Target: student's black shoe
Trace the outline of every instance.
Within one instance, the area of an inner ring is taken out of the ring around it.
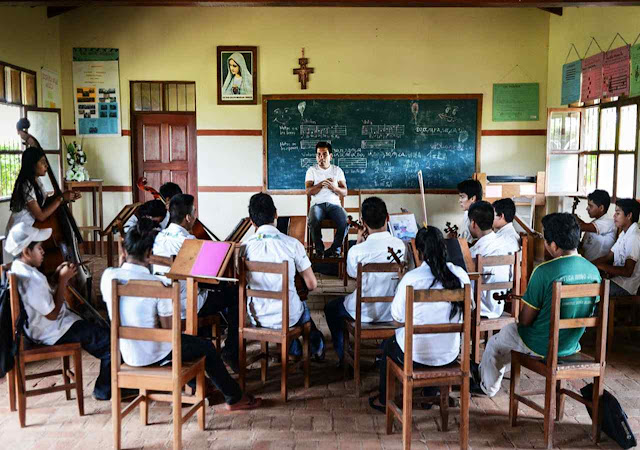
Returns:
[[[475,383],[479,385],[481,383],[479,367],[479,364],[476,363],[472,361],[470,363],[470,370],[471,380],[475,381]]]
[[[373,409],[384,414],[386,413],[386,406],[381,404],[375,404],[377,399],[379,403],[379,397],[377,394],[376,396],[370,397],[369,400],[369,406]]]
[[[326,251],[325,250],[324,257],[327,258],[335,258],[339,256],[337,250],[330,248]]]
[[[315,252],[315,257],[318,258],[324,258],[325,256],[325,251],[322,249],[316,249]]]
[[[324,361],[325,357],[325,349],[323,348],[320,352],[313,355],[312,356],[312,360],[315,362],[320,362]]]
[[[482,389],[479,383],[472,379],[471,381],[470,379],[470,394],[474,396],[486,396],[486,394]]]
[[[139,390],[137,389],[124,388],[120,390],[121,392],[121,401],[129,401],[133,399],[139,395]],[[105,395],[99,394],[94,391],[92,395],[95,400],[100,401],[107,401],[111,400],[111,395]]]

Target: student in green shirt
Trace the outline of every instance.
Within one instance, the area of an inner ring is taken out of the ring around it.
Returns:
[[[505,372],[510,365],[512,350],[532,355],[546,357],[549,339],[549,330],[552,296],[552,286],[555,281],[560,281],[564,284],[583,284],[601,282],[597,267],[578,254],[577,249],[580,239],[580,229],[575,217],[567,213],[556,213],[545,216],[542,220],[544,229],[545,249],[555,258],[540,265],[533,271],[523,300],[518,324],[513,323],[506,326],[488,341],[479,366],[472,367],[473,382],[472,392],[485,394],[491,397],[495,396],[499,390]],[[593,315],[598,298],[588,297],[563,299],[560,314],[562,319],[588,317]],[[560,330],[559,335],[558,356],[568,356],[580,350],[579,340],[584,332],[584,328]]]

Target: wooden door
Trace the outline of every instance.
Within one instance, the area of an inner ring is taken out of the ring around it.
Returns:
[[[134,184],[133,188],[134,196],[134,201],[145,201],[153,199],[150,194],[141,191],[134,185],[138,178],[143,176],[147,178],[148,185],[158,189],[163,183],[173,182],[179,185],[184,193],[193,195],[197,201],[196,137],[196,123],[195,114],[173,113],[162,114],[150,113],[133,114],[133,168]]]

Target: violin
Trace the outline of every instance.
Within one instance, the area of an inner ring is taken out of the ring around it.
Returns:
[[[361,221],[355,221],[351,215],[347,215],[347,223],[349,226],[354,228],[358,230],[358,231],[362,230],[363,231],[362,235],[364,241],[367,239],[369,234],[367,229]]]
[[[395,251],[392,247],[388,247],[388,251],[389,255],[387,257],[387,261],[393,259],[395,263],[399,266],[398,277],[402,278],[407,269],[407,264],[400,259],[403,255],[401,250]]]
[[[576,210],[578,205],[580,202],[580,198],[578,197],[573,197],[572,211],[572,215],[575,215]]]
[[[497,292],[493,294],[493,299],[497,301],[505,301],[510,302],[514,300],[521,300],[524,296],[515,294],[510,290],[502,293],[497,293]]]
[[[220,241],[220,239],[210,230],[196,218],[196,219],[190,232],[198,239],[203,240],[214,240]],[[149,193],[157,200],[161,200],[168,207],[168,201],[154,188],[148,185],[146,177],[140,177],[137,181],[136,186],[141,190]]]
[[[452,225],[451,222],[447,221],[445,225],[444,231],[445,235],[451,235],[455,237],[459,236],[458,235],[458,231],[459,231],[458,225]]]

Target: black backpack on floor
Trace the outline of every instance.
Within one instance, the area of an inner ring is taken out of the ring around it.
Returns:
[[[637,446],[636,439],[627,420],[627,415],[616,398],[608,391],[604,389],[602,400],[602,422],[601,427],[603,432],[617,443],[622,449],[628,449]],[[583,397],[588,400],[592,400],[593,396],[593,382],[583,387],[580,391]],[[591,408],[587,408],[589,415],[592,416],[592,412]]]
[[[22,301],[19,302],[20,306],[20,313],[16,325],[16,331],[15,336],[12,331],[10,296],[10,291],[8,277],[4,277],[0,282],[0,379],[5,377],[8,372],[14,368],[15,358],[19,348],[19,343],[23,333],[22,331],[24,326],[28,326],[28,318]]]

